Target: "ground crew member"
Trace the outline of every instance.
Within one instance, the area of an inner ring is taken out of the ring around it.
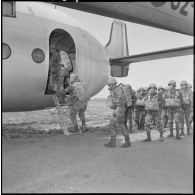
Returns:
[[[131,145],[130,139],[128,134],[127,129],[125,126],[125,110],[126,98],[124,92],[124,90],[119,86],[117,86],[117,82],[115,78],[111,77],[110,76],[108,83],[108,88],[110,92],[110,94],[107,100],[107,104],[110,108],[114,110],[113,114],[110,121],[111,133],[111,139],[109,143],[103,144],[107,147],[115,147],[116,143],[117,127],[122,133],[125,138],[125,143],[120,147],[127,148],[125,147],[130,147]]]
[[[124,89],[123,87],[125,94],[126,97],[127,95],[126,100],[127,102],[125,106],[126,107],[125,116],[125,125],[129,130],[130,133],[133,133],[132,126],[132,117],[134,109],[135,101],[136,101],[135,92],[132,88],[130,84],[128,84],[124,85]],[[129,127],[127,124],[129,121]]]
[[[190,135],[191,126],[190,121],[190,116],[192,112],[193,108],[192,106],[193,104],[193,97],[192,90],[191,92],[188,88],[188,84],[184,79],[182,82],[181,80],[180,86],[180,90],[183,97],[182,115],[181,120],[181,133],[180,135],[184,136],[184,118],[186,123],[187,129],[187,134]]]
[[[141,86],[137,91],[136,95],[135,110],[135,117],[136,117],[135,121],[138,127],[138,130],[142,130],[144,129],[145,119],[145,111],[144,102],[142,101],[145,96],[143,92],[143,88]]]
[[[161,122],[164,128],[167,128],[168,119],[167,112],[167,107],[166,109],[165,104],[162,104],[161,115]],[[165,90],[163,86],[158,86],[158,93],[164,97]]]
[[[158,129],[160,134],[160,138],[159,141],[164,141],[163,138],[163,127],[161,121],[161,108],[164,100],[161,94],[157,93],[157,88],[155,84],[153,83],[152,82],[149,86],[149,90],[147,95],[144,98],[145,106],[146,114],[147,112],[145,119],[145,126],[146,130],[147,138],[142,141],[147,142],[151,142],[151,129],[153,125],[153,121],[156,120],[157,126]]]
[[[181,121],[180,123],[181,117],[181,107],[183,104],[183,98],[181,93],[179,89],[176,89],[176,82],[173,80],[172,80],[168,83],[169,89],[169,90],[165,92],[164,97],[165,101],[165,105],[167,108],[168,120],[168,124],[170,131],[170,135],[168,135],[168,137],[172,137],[174,136],[173,131],[173,120],[175,121],[176,125],[176,139],[181,139],[180,134],[179,136],[181,125]]]
[[[63,90],[63,94],[65,94],[69,93],[68,99],[67,97],[66,100],[67,101],[70,108],[70,119],[74,126],[75,133],[79,131],[79,127],[77,122],[77,118],[76,117],[78,113],[80,119],[82,122],[82,132],[84,132],[87,130],[85,122],[86,122],[85,118],[85,114],[84,114],[87,108],[87,103],[89,99],[88,99],[87,95],[87,91],[85,87],[84,83],[81,82],[78,77],[75,73],[71,73],[70,76],[70,85]]]

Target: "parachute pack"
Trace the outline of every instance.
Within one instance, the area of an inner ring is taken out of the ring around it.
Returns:
[[[83,83],[79,82],[75,82],[74,84],[73,82],[73,85],[75,89],[74,92],[75,90],[76,95],[79,99],[81,101],[88,101],[87,95],[87,91]]]
[[[124,92],[126,100],[127,105],[128,107],[132,105],[132,92],[131,88],[127,85],[125,85],[121,83],[118,85],[118,86],[122,88]]]

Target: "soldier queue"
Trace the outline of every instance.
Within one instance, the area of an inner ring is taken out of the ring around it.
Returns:
[[[121,82],[118,86],[116,79],[110,76],[108,83],[109,96],[106,101],[106,105],[114,110],[110,120],[111,139],[108,143],[104,144],[107,147],[115,147],[116,143],[117,129],[120,130],[125,139],[125,143],[120,147],[124,148],[132,146],[131,145],[129,133],[132,133],[133,121],[133,114],[135,114],[135,123],[137,124],[138,130],[146,130],[147,137],[142,141],[147,142],[151,142],[151,130],[154,124],[159,132],[159,141],[164,141],[163,134],[168,126],[170,132],[169,137],[173,137],[173,123],[175,120],[176,128],[176,139],[180,140],[184,133],[184,121],[186,122],[187,130],[187,134],[190,135],[192,119],[193,117],[193,93],[190,85],[185,81],[181,81],[180,85],[180,89],[176,89],[176,82],[173,80],[169,81],[167,89],[159,85],[157,89],[156,84],[152,83],[147,87],[144,88],[140,87],[135,93],[130,84],[123,85]],[[72,72],[73,68],[70,58],[66,52],[62,51],[59,52],[54,45],[50,45],[50,70],[49,89],[58,96],[62,97],[69,107],[70,113],[70,119],[74,126],[74,131],[78,133],[79,129],[76,116],[78,114],[82,124],[81,130],[83,133],[87,131],[85,116],[85,112],[87,108],[88,97],[87,96],[87,90],[84,83],[79,80],[78,75]]]
[[[184,119],[187,127],[187,134],[190,135],[192,119],[193,117],[193,93],[190,85],[185,81],[181,81],[180,85],[180,89],[176,89],[176,82],[172,79],[168,84],[168,88],[164,88],[161,86],[157,87],[155,83],[151,83],[148,88],[140,88],[135,92],[128,83],[127,85],[121,84],[117,85],[116,78],[110,77],[108,84],[110,92],[106,103],[110,108],[114,110],[113,115],[110,121],[111,129],[111,139],[109,143],[105,144],[105,146],[110,147],[114,147],[116,139],[116,126],[118,125],[122,133],[125,138],[125,144],[122,145],[122,147],[128,147],[132,145],[129,138],[128,131],[132,134],[132,114],[135,113],[135,122],[138,126],[138,130],[145,129],[147,137],[142,141],[147,142],[151,142],[151,130],[154,124],[159,132],[159,141],[164,141],[163,137],[163,133],[166,131],[165,128],[168,127],[170,131],[169,137],[173,137],[173,123],[175,120],[176,128],[176,139],[180,140],[184,133]],[[126,124],[129,120],[129,126]]]

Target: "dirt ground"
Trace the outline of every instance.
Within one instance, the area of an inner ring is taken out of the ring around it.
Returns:
[[[117,144],[116,148],[105,148],[103,144],[109,141],[109,129],[106,125],[108,122],[110,110],[98,111],[105,105],[100,102],[97,109],[92,101],[87,112],[89,131],[83,135],[73,135],[69,137],[59,133],[49,134],[45,133],[39,134],[24,134],[10,138],[3,135],[2,140],[2,193],[90,193],[107,192],[124,193],[193,193],[193,135],[186,135],[180,140],[173,138],[165,138],[165,142],[158,142],[159,133],[152,129],[152,137],[153,141],[150,143],[141,142],[146,137],[145,132],[136,132],[130,135],[132,143],[132,147],[128,148],[121,148],[120,145],[124,142],[124,138],[120,134],[117,138]],[[18,130],[26,127],[32,131],[32,124],[43,124],[50,126],[53,122],[45,115],[37,116],[37,112],[29,112],[27,121],[26,114],[22,113],[16,115],[12,113],[7,114],[3,116],[3,131]],[[165,132],[165,137],[169,133]],[[16,118],[18,122],[16,125]]]

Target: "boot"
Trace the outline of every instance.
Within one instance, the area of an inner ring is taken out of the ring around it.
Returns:
[[[142,141],[145,142],[151,142],[152,141],[151,138],[150,132],[147,132],[147,138]]]
[[[78,124],[75,124],[74,127],[74,133],[76,133],[80,131]]]
[[[132,122],[130,122],[129,125],[130,133],[132,130]],[[132,131],[132,133],[133,133],[133,132]]]
[[[111,136],[111,138],[110,142],[109,142],[105,144],[104,145],[104,146],[109,147],[115,147],[116,143],[116,136]]]
[[[88,129],[86,126],[85,122],[82,121],[82,126],[81,130],[82,128],[82,133],[84,133],[89,130]]]
[[[139,130],[144,130],[144,124],[140,124]]]
[[[191,129],[187,128],[187,135],[191,135],[190,130]]]
[[[184,136],[184,129],[181,129],[181,131],[180,136]]]
[[[130,134],[134,133],[133,132],[132,127],[133,126],[129,124],[129,128],[128,129]]]
[[[124,135],[125,139],[125,143],[120,147],[124,148],[132,146],[131,145],[130,138],[129,140],[129,135]]]
[[[179,134],[179,130],[177,128],[176,131],[176,139],[180,140],[181,138]]]
[[[160,136],[159,140],[160,142],[164,142],[163,136],[163,132],[160,132]]]
[[[170,134],[166,137],[174,137],[173,130],[173,128],[170,128]]]
[[[160,137],[159,140],[160,142],[164,142],[164,138],[162,137]]]

